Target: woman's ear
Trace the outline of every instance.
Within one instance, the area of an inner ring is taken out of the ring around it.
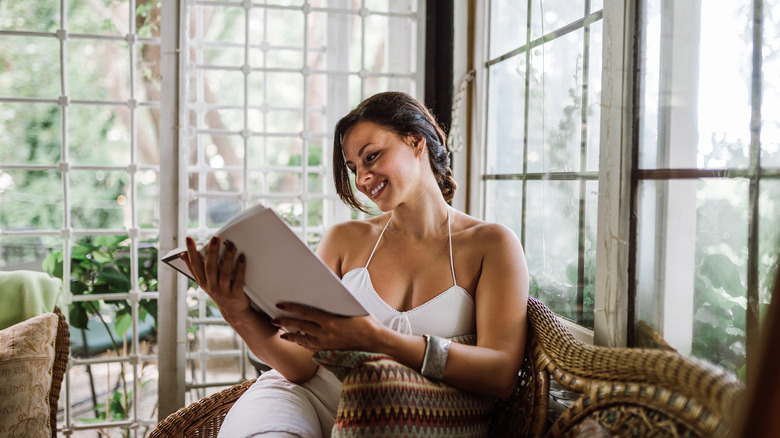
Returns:
[[[424,150],[426,143],[425,138],[420,134],[410,134],[406,136],[406,141],[412,148],[416,149],[415,154],[420,154]]]

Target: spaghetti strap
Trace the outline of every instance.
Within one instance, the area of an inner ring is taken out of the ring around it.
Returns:
[[[452,275],[453,281],[453,286],[457,286],[457,283],[455,275],[454,266],[453,254],[452,247],[451,224],[450,219],[450,213],[449,208],[447,213],[448,221],[448,226],[449,248],[449,252],[451,268]]]
[[[378,246],[385,231],[392,219],[392,213],[390,217],[390,218],[383,228],[381,233],[375,244],[364,268],[365,269],[367,269],[370,262]]]

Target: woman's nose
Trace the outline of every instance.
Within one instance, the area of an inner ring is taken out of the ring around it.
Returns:
[[[357,172],[356,177],[356,182],[361,185],[363,185],[367,184],[370,180],[371,176],[371,172],[367,170],[363,169],[359,169]]]

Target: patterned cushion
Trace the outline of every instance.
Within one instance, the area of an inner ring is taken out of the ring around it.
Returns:
[[[50,405],[55,357],[55,341],[57,336],[58,316],[52,313],[47,313],[10,326],[0,332],[0,437],[27,436],[33,437],[53,436],[56,431],[56,424],[52,425]]]
[[[416,371],[397,362],[387,355],[349,351],[329,351],[318,353],[315,357],[318,363],[332,371],[343,381],[343,387],[335,424],[331,436],[335,438],[346,437],[487,437],[493,403],[493,398],[477,396],[457,389],[444,383],[429,380]],[[474,344],[475,336],[453,338],[453,341]]]

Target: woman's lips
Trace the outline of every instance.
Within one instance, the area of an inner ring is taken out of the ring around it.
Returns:
[[[383,181],[372,189],[371,189],[369,193],[372,198],[376,198],[379,194],[383,190],[387,183],[386,179],[385,181]]]

